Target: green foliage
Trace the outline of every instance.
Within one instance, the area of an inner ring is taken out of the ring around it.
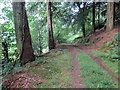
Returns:
[[[14,63],[11,63],[6,60],[7,61],[3,60],[1,61],[5,63],[1,64],[5,67],[2,69],[2,74],[5,75],[3,74],[7,74],[11,73],[12,70],[14,66]]]
[[[2,60],[3,64],[2,62],[2,74],[4,75],[11,74],[9,73],[15,74],[21,72],[23,70],[19,62],[10,62],[7,60]]]
[[[91,39],[90,36],[88,36],[86,37],[84,39],[84,37],[74,41],[77,45],[84,46],[92,45],[93,44],[97,42],[99,40],[95,39]]]
[[[114,38],[115,41],[120,41],[120,37],[119,39],[120,35],[120,33],[116,33],[113,38]]]
[[[23,71],[23,67],[20,66],[22,65],[18,62],[16,62],[12,71],[13,74],[19,73],[19,72]]]
[[[52,4],[52,20],[54,36],[56,42],[62,43],[68,41],[72,41],[75,39],[74,35],[79,34],[81,37],[82,29],[82,24],[85,23],[86,35],[88,35],[91,33],[92,27],[92,9],[93,3],[91,2],[80,2],[80,8],[79,7],[77,4],[77,2],[55,2],[53,3]],[[36,55],[40,55],[42,52],[42,50],[47,48],[48,46],[48,41],[47,22],[46,3],[44,2],[30,2],[32,3],[27,2],[26,5],[27,15],[28,13],[29,25],[30,29],[32,38],[33,46],[34,51]],[[16,44],[14,28],[13,21],[14,23],[13,14],[13,13],[10,1],[6,1],[1,2],[0,3],[5,5],[2,8],[1,20],[5,21],[2,25],[3,34],[2,37],[4,37],[2,41],[7,41],[9,50],[9,55],[12,59],[16,58],[15,56]],[[105,16],[107,3],[100,3],[100,11],[99,13],[98,6],[99,8],[99,3],[96,3],[96,13],[95,17],[96,21],[96,28],[98,25],[98,15],[100,15],[100,24],[104,26],[105,23],[104,22],[106,18]],[[116,3],[115,8],[116,6],[116,14],[115,16],[116,22],[119,21],[119,3]],[[85,41],[86,44],[84,45],[89,45],[95,42],[87,42]],[[81,7],[84,3],[85,4],[85,8]],[[83,9],[85,9],[85,12],[83,12]],[[4,57],[3,54],[2,57]]]
[[[79,33],[71,36],[69,36],[71,37],[66,40],[68,41],[74,41],[76,37],[77,38],[82,36],[82,33]]]
[[[47,14],[45,10],[46,10],[45,6],[46,8],[44,1],[43,3],[41,2],[42,3],[35,2],[37,3],[33,2],[31,3],[27,3],[26,6],[28,17],[29,24],[31,36],[32,38],[32,43],[35,55],[39,55],[38,56],[42,54],[43,53],[42,50],[47,48],[48,46],[48,41],[47,43],[48,39],[48,35],[46,27],[47,23]],[[35,9],[37,10],[34,10]]]
[[[16,60],[15,58],[16,58],[15,52],[16,50],[16,44],[15,35],[13,18],[13,14],[12,10],[10,6],[10,3],[8,2],[4,2],[4,4],[7,4],[3,7],[2,8],[2,12],[1,17],[2,21],[3,21],[5,22],[0,22],[1,23],[2,35],[1,33],[2,38],[2,42],[7,44],[8,52],[9,59]],[[1,55],[2,59],[4,59],[4,55],[3,54]],[[2,50],[4,49],[3,47]],[[2,53],[4,53],[3,51]]]
[[[118,25],[119,27],[120,23],[120,17],[119,19],[120,13],[120,7],[119,9],[120,5],[120,2],[115,2],[115,10],[116,8],[115,13],[115,25]]]
[[[97,63],[84,53],[81,51],[80,50],[80,54],[77,56],[77,60],[79,61],[80,68],[81,66],[80,70],[81,68],[81,72],[82,82],[86,83],[85,84],[85,86],[83,87],[90,88],[116,88],[118,87],[118,83],[117,83],[111,79],[113,78],[106,73],[108,72],[103,71],[98,65]]]

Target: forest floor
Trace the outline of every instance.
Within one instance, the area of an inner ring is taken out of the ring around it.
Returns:
[[[118,29],[115,29],[109,32],[97,32],[100,34],[94,34],[90,37],[93,38],[99,38],[99,41],[93,45],[80,47],[81,46],[71,45],[59,45],[58,44],[57,49],[53,50],[49,53],[45,55],[44,56],[44,57],[37,58],[37,60],[31,63],[26,64],[23,68],[23,71],[15,74],[13,75],[9,75],[6,77],[10,79],[8,80],[6,80],[6,86],[12,88],[118,88],[118,83],[120,80],[118,77],[118,62],[111,62],[107,60],[104,59],[106,58],[101,58],[98,46],[99,47],[105,43],[107,41],[111,41],[114,34],[118,32]]]

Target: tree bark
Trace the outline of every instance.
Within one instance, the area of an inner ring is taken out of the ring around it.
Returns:
[[[31,37],[29,29],[28,20],[25,8],[25,2],[13,2],[12,4],[13,8],[14,18],[15,31],[16,35],[17,47],[19,55],[19,58],[22,65],[26,64],[27,62],[34,61],[35,59],[33,52],[32,46]]]
[[[85,17],[82,24],[82,26],[83,36],[86,37],[85,26]],[[83,10],[83,18],[85,14],[85,4],[87,3],[84,2],[82,10]]]
[[[100,29],[100,2],[98,2],[98,29]]]
[[[47,15],[48,27],[48,40],[49,48],[50,50],[55,48],[55,44],[53,34],[52,21],[52,17],[51,6],[51,2],[48,1],[50,0],[48,0],[47,5],[47,13],[48,17]]]
[[[85,21],[84,19],[82,23],[82,28],[83,36],[86,37],[85,26]],[[84,1],[82,10],[83,18],[86,19],[84,18],[85,10],[85,5],[86,3]],[[80,8],[81,10],[80,6],[80,2],[77,2],[77,5],[79,9],[79,15],[80,13]]]
[[[96,32],[95,31],[95,2],[93,2],[92,15],[93,13],[92,22],[92,33]]]
[[[41,40],[42,36],[41,38],[41,33],[39,29],[38,38],[39,46],[38,44],[39,48],[39,53],[41,56],[42,52],[42,45]]]
[[[0,60],[2,57],[1,58],[2,55],[2,33],[1,24],[0,27]]]
[[[85,23],[83,23],[82,26],[83,36],[86,37],[85,27]]]
[[[106,27],[106,31],[109,31],[113,29],[114,27],[114,2],[108,2],[107,9],[107,13],[106,17],[107,15]]]

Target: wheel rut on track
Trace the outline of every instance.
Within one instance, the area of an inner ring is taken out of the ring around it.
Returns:
[[[94,60],[98,65],[110,75],[113,77],[111,78],[113,78],[118,82],[120,82],[120,78],[113,72],[102,62],[101,58],[97,57],[86,49],[79,49],[81,50]]]
[[[74,48],[70,47],[71,48],[68,48],[73,58],[72,57],[71,61],[73,68],[71,74],[72,72],[73,80],[73,87],[76,88],[83,88],[83,85],[81,81],[80,70],[79,62],[76,60],[76,56],[80,53],[76,51],[75,52]]]

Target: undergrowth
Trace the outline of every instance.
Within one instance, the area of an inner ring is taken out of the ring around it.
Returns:
[[[4,85],[5,83],[8,79],[5,77],[9,74],[16,74],[23,71],[23,69],[20,64],[18,60],[18,62],[10,62],[7,60],[1,60],[1,70],[2,68],[0,75],[1,78],[0,87],[5,89],[8,87]]]
[[[120,60],[120,47],[119,49],[120,45],[120,37],[119,39],[120,33],[116,33],[114,36],[112,41],[106,41],[100,48],[101,51],[104,52],[104,56],[108,58],[110,59],[108,60],[115,62],[113,61],[117,61]]]
[[[81,51],[80,52],[80,53],[77,57],[77,59],[79,62],[81,72],[82,82],[83,82],[85,86],[83,87],[88,88],[116,88],[118,87],[118,83],[114,81],[113,81],[111,76],[106,73],[108,72],[105,72],[102,68],[101,70],[100,66],[97,66],[99,65],[88,56],[84,53]]]

